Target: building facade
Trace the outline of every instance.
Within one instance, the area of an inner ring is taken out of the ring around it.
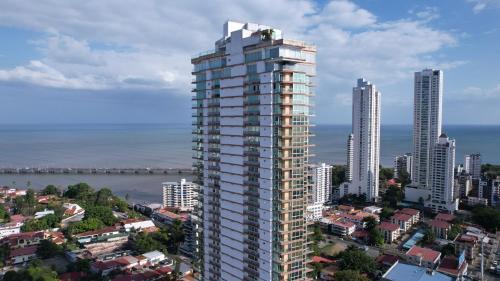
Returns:
[[[325,163],[321,163],[318,167],[315,167],[313,177],[313,204],[325,204],[331,200],[331,193],[332,187],[331,183],[332,173],[332,166]]]
[[[433,146],[433,150],[431,162],[430,184],[431,188],[431,200],[426,203],[427,206],[431,208],[435,212],[447,212],[451,213],[458,210],[458,201],[454,195],[454,185],[455,181],[454,177],[455,157],[455,141],[448,138],[444,133],[439,137],[439,141]]]
[[[441,70],[426,69],[420,72],[416,72],[414,76],[414,112],[413,135],[413,151],[412,184],[420,189],[430,189],[430,177],[432,153],[434,144],[437,142],[442,130],[442,107],[443,85],[443,74]]]
[[[353,156],[354,137],[352,133],[348,136],[347,145],[347,160],[346,175],[346,179],[349,183],[350,182],[352,181],[353,161],[354,161]]]
[[[224,25],[222,38],[215,43],[215,49],[201,54],[191,60],[194,66],[195,86],[193,99],[194,115],[194,164],[197,169],[198,181],[202,183],[203,201],[203,280],[307,280],[309,247],[307,236],[308,224],[305,218],[309,187],[309,131],[311,111],[310,97],[313,93],[313,82],[315,74],[315,47],[300,41],[284,39],[280,30],[256,24],[229,21]]]
[[[376,201],[378,196],[379,184],[380,134],[380,93],[373,84],[361,78],[357,82],[357,86],[353,88],[352,119],[352,169],[350,173],[351,180],[349,184],[348,193],[360,195],[365,193],[367,201]]]
[[[192,210],[194,205],[196,201],[196,192],[197,188],[196,184],[191,182],[187,182],[184,178],[179,182],[166,182],[162,183],[163,189],[163,203],[164,207],[178,208],[182,210]]]
[[[394,178],[398,178],[403,174],[401,173],[405,173],[411,177],[412,171],[412,155],[411,153],[407,153],[405,154],[396,156],[394,162]]]
[[[465,155],[464,160],[464,172],[467,174],[471,175],[473,180],[479,180],[481,176],[481,157],[480,153],[476,153],[472,154],[469,154]]]

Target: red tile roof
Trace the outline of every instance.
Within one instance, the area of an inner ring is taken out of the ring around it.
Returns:
[[[352,237],[359,238],[365,238],[369,236],[369,235],[368,231],[364,230],[365,229],[361,229],[359,230],[355,230],[351,235]]]
[[[413,216],[402,213],[398,213],[394,214],[391,218],[393,218],[399,221],[408,221],[412,219],[412,217]]]
[[[21,222],[27,219],[22,215],[18,215],[20,214],[16,215],[12,215],[10,218],[10,222]]]
[[[378,227],[383,230],[390,231],[395,231],[399,229],[399,225],[387,222],[382,222]]]
[[[473,243],[477,241],[478,239],[478,237],[470,235],[465,234],[461,234],[456,240],[456,241],[469,243]]]
[[[335,225],[346,228],[351,228],[357,226],[354,223],[348,222],[337,221],[333,221],[332,224]]]
[[[335,260],[328,259],[320,256],[313,256],[312,258],[312,262],[317,263],[335,263]]]
[[[461,275],[465,272],[465,267],[467,267],[467,263],[463,262],[460,267],[459,269],[458,266],[458,260],[456,257],[452,256],[448,256],[443,259],[437,269],[437,271],[457,277]]]
[[[9,257],[12,258],[20,256],[32,255],[36,253],[38,247],[35,245],[36,246],[31,246],[22,248],[12,249],[10,252],[10,253]]]
[[[89,231],[81,233],[74,235],[76,237],[81,237],[95,235],[99,235],[107,233],[119,231],[116,226],[111,226],[92,231]]]
[[[434,262],[440,257],[440,252],[427,248],[425,248],[417,246],[414,246],[405,254],[409,256],[414,256],[421,257],[423,261]]]
[[[69,272],[59,275],[59,280],[62,281],[78,281],[82,279],[82,278],[86,276],[86,273],[84,272]]]
[[[415,209],[409,208],[404,208],[399,211],[400,213],[401,211],[401,213],[409,215],[414,216],[420,213],[419,212],[419,211]]]
[[[455,218],[455,216],[451,214],[443,213],[438,213],[436,217],[435,218],[436,220],[440,220],[450,222]]]
[[[431,220],[429,223],[430,226],[438,228],[449,228],[451,227],[450,223],[446,222],[447,221],[437,220]]]
[[[397,256],[385,254],[382,255],[377,257],[376,261],[380,264],[388,266],[391,266],[399,260],[399,257]]]

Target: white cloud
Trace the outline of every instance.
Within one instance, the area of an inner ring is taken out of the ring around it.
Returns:
[[[455,100],[467,101],[476,102],[481,102],[495,100],[495,101],[500,100],[500,83],[496,87],[487,89],[482,88],[474,86],[470,86],[466,88],[461,92],[450,96],[450,99]]]
[[[496,8],[500,7],[500,0],[468,0],[466,1],[473,4],[473,12],[476,14],[481,12],[487,8],[492,7],[496,7]]]
[[[374,14],[348,1],[331,1],[321,8],[309,0],[288,1],[284,0],[269,1],[259,0],[242,2],[221,0],[211,1],[179,1],[174,5],[159,1],[110,0],[105,2],[96,0],[71,2],[54,0],[42,1],[25,1],[5,0],[0,3],[0,25],[16,26],[43,32],[47,35],[33,42],[42,55],[37,62],[0,71],[0,80],[23,81],[43,86],[80,89],[141,88],[170,89],[178,93],[191,94],[190,55],[213,47],[213,42],[220,37],[222,25],[229,14],[233,20],[257,22],[283,29],[286,36],[314,42],[318,48],[318,94],[327,93],[334,96],[351,88],[357,78],[363,76],[377,84],[388,84],[411,78],[412,72],[427,67],[454,67],[463,62],[443,60],[432,55],[444,48],[457,44],[457,39],[449,32],[432,28],[429,21],[437,17],[437,10],[430,8],[416,14],[414,19],[403,19],[395,21],[379,21]]]

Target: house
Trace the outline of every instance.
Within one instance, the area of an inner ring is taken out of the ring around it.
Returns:
[[[432,271],[427,268],[421,267],[415,265],[403,263],[398,261],[384,273],[381,279],[383,281],[455,281],[455,278],[446,275],[439,272]]]
[[[354,212],[349,214],[345,213],[341,213],[338,215],[341,219],[342,221],[346,222],[350,222],[354,224],[355,224],[357,229],[362,229],[366,227],[366,225],[365,218],[369,217],[373,217],[377,222],[379,221],[379,217],[377,215],[369,213],[363,212]]]
[[[447,257],[443,258],[437,269],[437,271],[452,277],[457,278],[457,280],[462,280],[464,276],[466,276],[467,275],[468,265],[465,259],[461,259],[454,256],[445,256]]]
[[[369,206],[364,208],[363,207],[363,212],[374,214],[380,214],[382,212],[382,208],[381,207],[373,206]]]
[[[165,255],[161,252],[156,250],[154,251],[148,252],[141,255],[142,256],[146,259],[148,263],[154,265],[166,259]]]
[[[442,220],[438,220],[434,219],[429,222],[429,227],[430,225],[433,232],[437,238],[446,239],[448,239],[448,232],[449,232],[451,228],[451,224],[447,222]]]
[[[195,240],[196,230],[196,226],[192,219],[191,214],[187,212],[183,212],[175,213],[169,210],[165,209],[161,209],[154,212],[151,216],[152,220],[166,226],[172,225],[176,221],[180,221],[182,224],[182,228],[185,238],[184,242],[180,246],[179,251],[183,254],[189,257],[193,257],[193,254],[196,252],[195,248],[196,238]]]
[[[411,247],[406,253],[406,258],[408,262],[415,264],[419,266],[423,266],[432,269],[440,262],[441,253],[437,251],[427,248],[416,246]]]
[[[25,233],[20,233],[11,235],[4,238],[0,240],[0,244],[4,245],[8,244],[11,249],[22,248],[34,245],[39,245],[44,236],[42,232],[23,232]]]
[[[439,220],[449,222],[447,223],[452,223],[452,222],[455,218],[455,216],[451,214],[445,213],[438,213],[435,218],[435,220]]]
[[[320,280],[328,281],[332,281],[335,280],[335,273],[340,270],[338,265],[334,264],[324,267],[320,272]]]
[[[21,226],[25,223],[21,222],[15,222],[11,220],[11,222],[6,223],[2,225],[0,225],[0,239],[8,236],[11,235],[20,233],[20,230]]]
[[[377,226],[384,236],[384,241],[387,243],[391,243],[400,237],[399,225],[387,222],[382,222]]]
[[[376,258],[376,262],[381,265],[385,267],[390,267],[400,260],[401,259],[397,256],[386,254],[382,254]]]
[[[58,231],[45,231],[44,234],[44,239],[49,240],[55,244],[60,245],[61,245],[66,242],[66,238],[65,238],[63,233]]]
[[[420,211],[415,209],[409,208],[404,208],[400,210],[397,212],[412,216],[412,225],[418,223],[420,220]]]
[[[114,226],[110,226],[105,228],[92,231],[85,232],[74,235],[74,236],[80,244],[96,243],[101,242],[109,242],[123,239],[124,237],[128,237],[128,233],[122,232],[118,227]]]
[[[85,211],[82,207],[77,204],[73,203],[64,203],[63,206],[64,210],[65,208],[64,215],[64,216],[71,217],[78,214],[84,214],[85,212]]]
[[[14,265],[30,261],[36,258],[36,254],[38,246],[34,245],[33,246],[29,246],[21,248],[12,249],[10,252],[9,257],[8,264]]]
[[[39,219],[45,216],[50,214],[54,214],[54,210],[52,210],[44,209],[44,211],[40,211],[35,213],[34,216],[35,219]]]
[[[129,232],[133,229],[140,232],[141,231],[149,229],[156,228],[156,227],[152,220],[146,219],[128,219],[120,222],[122,228],[127,232]]]
[[[410,215],[402,213],[396,213],[389,219],[391,219],[391,223],[399,225],[400,230],[401,232],[405,232],[409,230],[411,227],[413,223],[413,217]]]
[[[336,208],[340,211],[346,213],[350,213],[354,211],[356,209],[352,206],[346,205],[340,205]]]
[[[78,281],[83,279],[87,274],[84,272],[67,272],[58,276],[59,280],[62,281]]]
[[[123,256],[125,257],[120,257],[116,259],[104,261],[97,261],[90,265],[90,270],[94,273],[98,273],[102,276],[107,276],[111,272],[116,270],[118,271],[122,271],[133,268],[138,265],[138,259],[132,256]]]
[[[342,237],[343,236],[349,236],[356,230],[356,226],[354,223],[350,222],[337,221],[333,221],[329,224],[329,228],[330,232],[334,234]]]
[[[459,255],[463,252],[465,252],[465,258],[470,261],[471,261],[478,256],[478,252],[477,249],[479,240],[478,237],[470,235],[464,234],[460,234],[455,240],[455,255]]]

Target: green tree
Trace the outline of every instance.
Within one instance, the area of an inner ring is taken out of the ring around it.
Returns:
[[[383,194],[382,199],[383,203],[393,208],[397,208],[397,203],[403,200],[404,198],[404,194],[402,190],[399,187],[395,186],[389,186],[386,192]]]
[[[462,230],[460,225],[458,224],[452,224],[450,231],[448,233],[448,240],[453,240],[460,234]]]
[[[42,240],[39,245],[37,251],[38,256],[39,256],[45,259],[50,258],[63,253],[63,251],[62,247],[48,240]]]
[[[55,228],[59,227],[60,219],[61,221],[60,217],[59,217],[54,214],[50,214],[38,219],[33,219],[26,221],[22,227],[21,226],[21,231],[26,232],[43,230]]]
[[[9,213],[5,210],[5,208],[3,204],[0,204],[0,221],[2,222],[9,221],[10,217]]]
[[[378,246],[382,246],[384,243],[384,237],[382,233],[376,228],[372,228],[374,229],[369,230],[369,236],[370,244],[373,245]]]
[[[379,216],[380,218],[380,220],[384,220],[390,218],[394,213],[394,209],[393,209],[389,207],[384,207],[381,212]]]
[[[110,203],[113,202],[113,195],[112,191],[108,188],[103,188],[96,192],[95,206],[110,206]]]
[[[500,230],[500,211],[495,210],[494,208],[481,206],[476,206],[472,211],[473,215],[472,216],[472,220],[483,227],[487,230],[491,232],[496,232],[499,228]]]
[[[67,186],[69,187],[68,188],[64,193],[64,197],[80,200],[86,202],[90,200],[94,195],[94,189],[86,183],[77,183],[79,184]]]
[[[105,225],[110,226],[116,223],[118,220],[114,215],[112,210],[110,207],[97,205],[95,206],[88,207],[85,211],[84,219],[96,218],[103,222]]]
[[[67,264],[67,271],[70,272],[83,272],[90,273],[90,260],[86,259],[81,259],[75,262]]]
[[[332,186],[337,186],[346,181],[346,167],[342,165],[334,165],[332,168]]]
[[[43,195],[60,195],[60,191],[56,186],[52,185],[48,185],[43,189],[42,189],[40,193]]]
[[[343,270],[355,270],[364,273],[369,273],[373,272],[376,268],[376,264],[373,258],[369,257],[364,251],[355,246],[351,245],[345,251],[341,252],[339,256],[341,260],[340,263],[340,268]]]
[[[408,172],[404,170],[398,173],[398,180],[401,184],[402,189],[403,188],[411,182],[410,176]]]
[[[9,257],[10,251],[10,246],[9,248],[8,244],[5,244],[0,246],[0,266],[4,266],[4,261]]]
[[[70,236],[74,234],[76,234],[88,231],[96,230],[105,227],[104,223],[99,219],[97,218],[89,218],[79,222],[71,223],[66,230],[67,234]]]
[[[369,281],[370,279],[360,274],[359,271],[353,270],[342,270],[335,273],[335,281]]]
[[[432,244],[436,238],[434,233],[431,228],[427,228],[424,233],[424,235],[420,241],[421,246],[422,245],[425,245]]]
[[[383,183],[387,182],[390,179],[394,178],[394,170],[391,168],[386,168],[380,167],[379,172],[379,180]]]
[[[454,244],[450,243],[449,243],[441,248],[441,253],[443,257],[446,256],[450,255],[454,255],[455,251],[455,247]]]
[[[368,216],[363,219],[363,222],[367,223],[366,224],[365,228],[369,231],[376,228],[377,224],[378,224],[375,218],[371,216]]]
[[[18,271],[8,271],[4,276],[3,280],[6,281],[58,281],[57,273],[48,268],[40,266],[33,262],[27,269],[22,269]]]

